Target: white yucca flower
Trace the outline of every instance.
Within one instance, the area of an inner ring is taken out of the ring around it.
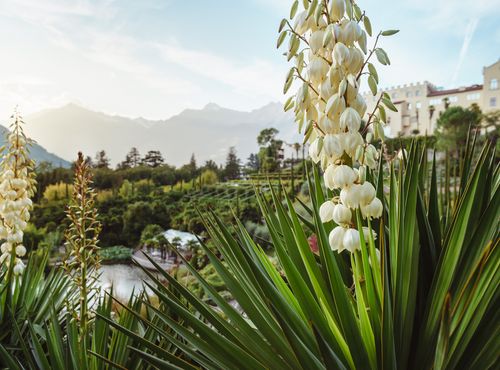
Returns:
[[[372,31],[369,21],[359,9],[353,12],[354,3],[349,4],[344,0],[327,0],[323,2],[306,2],[303,10],[293,10],[294,26],[287,30],[280,28],[281,36],[287,33],[290,38],[288,59],[296,58],[285,87],[285,93],[291,84],[292,77],[302,82],[297,93],[289,99],[286,109],[294,109],[296,119],[300,127],[307,125],[306,135],[310,144],[309,153],[314,163],[319,164],[324,172],[324,181],[327,188],[336,192],[335,197],[321,206],[320,214],[323,222],[333,221],[339,225],[330,236],[331,247],[338,251],[346,249],[352,252],[359,249],[359,233],[354,227],[360,230],[363,225],[356,225],[355,212],[360,211],[364,219],[380,218],[383,211],[382,202],[376,198],[376,188],[369,182],[371,170],[377,169],[380,153],[371,143],[373,136],[367,129],[376,120],[375,132],[380,131],[385,109],[378,109],[382,102],[389,110],[392,105],[389,95],[381,93],[374,111],[370,113],[364,125],[362,121],[367,113],[367,104],[360,92],[363,74],[369,76],[369,86],[374,95],[378,95],[378,76],[372,63],[367,62],[375,54],[380,63],[389,64],[385,52],[376,46],[379,36],[370,52],[367,47],[367,40]]]
[[[22,128],[23,120],[16,110],[12,117],[11,131],[7,136],[7,143],[4,149],[0,167],[1,172],[0,177],[0,240],[4,240],[1,245],[0,268],[12,269],[13,275],[21,275],[25,266],[20,258],[26,256],[26,249],[22,243],[25,229],[30,217],[29,213],[32,208],[32,202],[30,198],[34,195],[35,184],[33,168],[34,164],[29,155],[27,147],[31,142],[25,135]]]

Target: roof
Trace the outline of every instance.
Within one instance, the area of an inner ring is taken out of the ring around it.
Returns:
[[[462,93],[465,92],[482,90],[483,89],[483,85],[479,84],[469,86],[452,89],[444,90],[430,90],[427,95],[427,97],[440,96],[458,93]]]

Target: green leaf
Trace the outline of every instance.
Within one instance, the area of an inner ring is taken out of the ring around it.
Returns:
[[[279,48],[283,43],[286,38],[287,34],[287,30],[285,30],[281,32],[278,38],[277,43],[277,48]]]
[[[278,30],[278,31],[280,34],[282,30],[283,30],[287,23],[287,19],[285,18],[283,18],[280,23]]]
[[[295,16],[296,15],[299,3],[298,0],[295,0],[292,5],[291,7],[290,14],[290,19],[293,19]]]
[[[375,51],[376,56],[379,62],[384,65],[390,65],[390,61],[387,54],[386,53],[382,48],[376,48]]]
[[[373,96],[377,95],[378,90],[377,85],[377,83],[375,79],[371,74],[368,78],[368,84],[373,95]]]
[[[381,105],[378,106],[378,107],[380,118],[381,121],[385,123],[386,121],[387,123],[387,118],[385,108]]]
[[[384,97],[382,100],[383,104],[390,110],[394,112],[398,112],[397,108],[395,106],[390,99]]]
[[[369,18],[365,15],[363,18],[364,27],[366,31],[371,38],[372,35],[372,28],[371,23]]]
[[[378,85],[379,82],[379,79],[377,71],[373,64],[369,62],[370,63],[367,63],[368,68],[369,72],[374,78]]]
[[[399,32],[399,30],[388,30],[381,32],[381,35],[384,36],[390,36],[395,34]]]

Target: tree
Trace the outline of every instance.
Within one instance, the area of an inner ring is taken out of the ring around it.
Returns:
[[[140,154],[137,148],[133,146],[127,154],[125,160],[118,165],[118,168],[121,169],[133,168],[139,166],[141,163],[141,159]]]
[[[260,148],[258,156],[260,167],[259,169],[264,172],[272,172],[278,170],[280,166],[281,156],[281,152],[283,144],[283,140],[277,140],[276,135],[280,132],[274,128],[267,128],[260,132],[257,138],[257,143],[259,144]]]
[[[164,163],[164,159],[160,151],[158,150],[149,150],[142,160],[142,164],[143,164],[149,167],[155,168],[163,164]]]
[[[110,162],[110,161],[105,151],[106,150],[102,150],[97,152],[95,159],[96,160],[94,168],[109,168]]]
[[[252,172],[257,172],[259,169],[259,159],[257,154],[251,153],[248,158],[246,164],[247,172],[251,173]]]
[[[235,147],[230,147],[226,159],[226,164],[224,170],[224,177],[229,180],[233,180],[239,178],[240,174],[240,160],[237,156]]]
[[[273,128],[268,128],[263,130],[258,134],[257,141],[259,145],[260,146],[267,146],[273,141],[274,141],[276,136],[279,132],[277,129]]]
[[[207,160],[204,165],[203,168],[205,170],[211,170],[217,173],[219,170],[218,165],[212,160]]]
[[[204,170],[200,176],[200,179],[201,185],[212,185],[217,183],[218,179],[217,173],[213,170],[209,169],[205,170]]]
[[[459,106],[455,106],[449,108],[440,115],[437,121],[437,127],[436,134],[438,142],[438,146],[444,149],[458,149],[464,147],[467,139],[468,134],[470,129],[477,128],[482,118],[481,112],[474,108],[464,108]]]

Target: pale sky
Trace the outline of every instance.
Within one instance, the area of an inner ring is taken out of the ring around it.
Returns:
[[[141,116],[152,119],[165,119],[187,108],[201,108],[210,101],[232,109],[247,110],[257,108],[271,101],[284,100],[281,93],[287,62],[275,48],[277,27],[281,18],[287,15],[291,0],[42,0],[0,0],[0,121],[4,122],[17,104],[25,114],[74,102],[94,110],[133,117]],[[379,68],[383,86],[428,80],[439,86],[453,87],[482,82],[482,67],[500,59],[500,0],[359,0],[359,4],[371,18],[374,30],[400,28],[400,34],[383,40],[383,46],[389,54],[393,65]]]

